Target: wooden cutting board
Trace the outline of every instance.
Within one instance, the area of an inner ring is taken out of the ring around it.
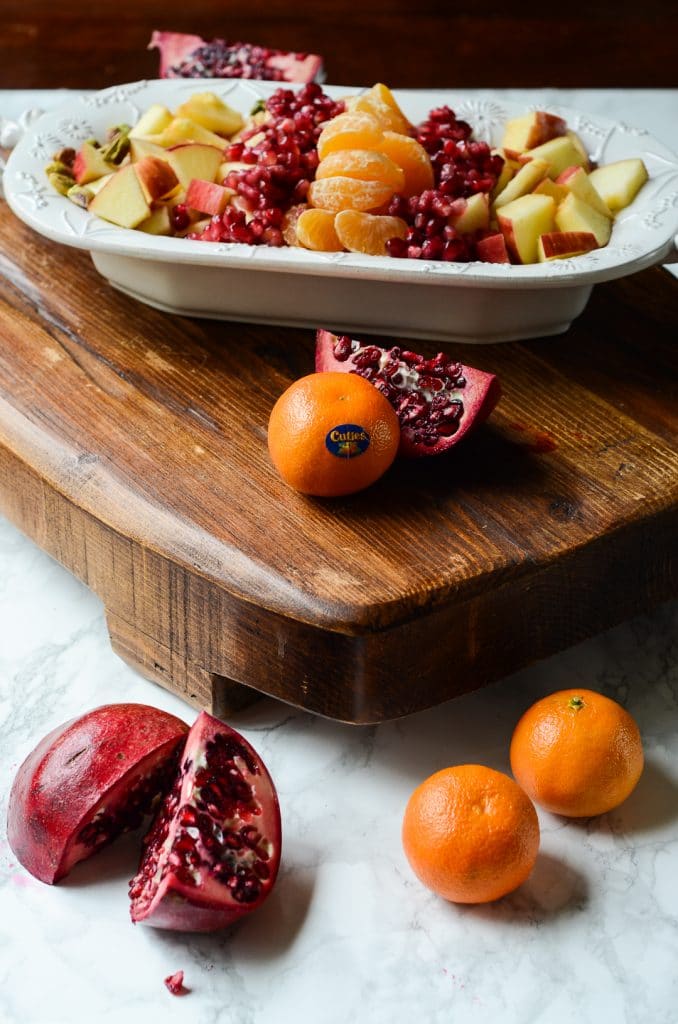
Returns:
[[[488,683],[653,605],[677,592],[678,289],[673,278],[659,269],[597,287],[585,314],[566,335],[532,342],[454,349],[454,357],[500,374],[505,396],[489,422],[449,457],[398,464],[372,489],[347,499],[320,501],[294,494],[279,480],[267,457],[266,426],[272,404],[289,382],[313,368],[312,331],[183,319],[155,311],[113,291],[94,270],[86,254],[54,245],[19,224],[3,203],[0,219],[0,511],[103,598],[114,649],[147,676],[221,715],[255,689],[331,718],[362,724],[402,716]]]

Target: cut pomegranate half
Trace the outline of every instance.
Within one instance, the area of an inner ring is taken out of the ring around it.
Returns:
[[[121,833],[138,827],[160,793],[164,793],[173,776],[179,747],[189,727],[173,715],[145,705],[122,703],[102,706],[60,726],[48,734],[22,764],[16,776],[9,798],[7,831],[10,845],[17,858],[28,871],[42,881],[51,884],[65,876],[77,862],[89,857]]]
[[[209,931],[224,927],[260,906],[272,889],[278,872],[281,848],[281,822],[276,789],[260,757],[242,736],[214,717],[202,711],[188,734],[173,788],[166,797],[145,840],[139,871],[130,883],[131,919],[160,928],[188,931]]]
[[[323,61],[319,55],[288,52],[247,43],[236,42],[230,43],[218,38],[208,41],[196,35],[168,32],[154,31],[149,46],[160,50],[160,78],[232,78],[305,83],[323,80]]]
[[[337,336],[323,329],[317,331],[316,352],[316,372],[329,371],[355,373],[364,377],[386,396],[397,413],[401,428],[400,456],[417,457],[439,454],[452,448],[476,425],[487,419],[501,397],[500,385],[496,376],[461,364],[442,352],[431,358],[397,347],[387,349],[373,344],[352,339],[347,335]]]

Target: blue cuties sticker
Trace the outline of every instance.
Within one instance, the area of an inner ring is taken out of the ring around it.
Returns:
[[[339,424],[327,433],[325,443],[329,452],[339,458],[352,458],[360,455],[366,451],[370,444],[370,436],[363,427],[353,424]]]

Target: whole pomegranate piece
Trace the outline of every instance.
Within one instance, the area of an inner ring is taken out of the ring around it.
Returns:
[[[138,827],[160,793],[164,792],[173,774],[179,747],[189,727],[176,717],[153,707],[130,703],[119,703],[99,707],[58,727],[47,735],[21,765],[11,789],[8,810],[8,839],[15,856],[29,872],[42,881],[51,884],[68,874],[77,862],[89,857],[122,832]]]
[[[385,395],[397,413],[401,428],[399,455],[416,457],[440,454],[457,444],[473,427],[488,418],[500,398],[501,390],[496,376],[461,364],[442,352],[431,358],[397,347],[389,349],[353,339],[347,335],[337,336],[326,330],[318,330],[316,345],[316,371],[348,372],[361,375]]]
[[[281,853],[281,826],[279,806],[274,785],[260,757],[242,736],[213,716],[202,711],[188,734],[172,789],[165,798],[145,840],[139,871],[130,883],[131,920],[161,928],[185,931],[211,931],[228,925],[259,907],[269,894],[276,879]]]

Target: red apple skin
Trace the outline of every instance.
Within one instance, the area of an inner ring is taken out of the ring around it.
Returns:
[[[556,184],[564,185],[575,175],[583,169],[579,166],[575,165],[567,168],[560,173],[555,180]]]
[[[178,184],[178,178],[167,161],[148,155],[134,164],[136,174],[146,199],[150,202],[162,198],[172,191]]]
[[[73,163],[73,173],[76,183],[82,184],[86,176],[86,167],[84,158],[82,152],[78,152]]]
[[[567,131],[567,125],[564,119],[546,112],[539,111],[536,116],[537,118],[538,140],[532,143],[529,148],[533,148],[556,137],[565,135]]]
[[[497,263],[511,263],[503,234],[497,233],[480,240],[476,244],[476,249],[478,257],[482,262]]]
[[[218,184],[199,179],[193,179],[190,183],[187,191],[186,200],[187,207],[210,216],[219,215],[223,213],[233,193],[230,189]]]
[[[597,248],[598,244],[594,235],[588,232],[550,232],[539,236],[546,258],[579,255]]]

